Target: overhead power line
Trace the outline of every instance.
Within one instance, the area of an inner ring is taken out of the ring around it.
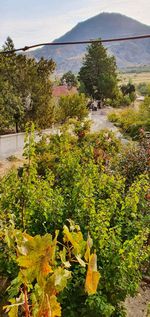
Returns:
[[[0,51],[0,54],[9,54],[20,51],[27,51],[27,50],[43,46],[56,46],[73,45],[89,44],[94,43],[105,43],[112,42],[123,41],[134,40],[145,39],[150,38],[150,34],[146,35],[140,35],[128,37],[116,38],[105,39],[89,40],[78,41],[66,42],[54,42],[42,43],[29,46],[24,46],[26,47],[11,50],[5,51]]]

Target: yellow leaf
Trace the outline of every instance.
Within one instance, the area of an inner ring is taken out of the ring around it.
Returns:
[[[87,246],[86,251],[84,257],[87,262],[89,261],[90,257],[90,250],[93,244],[93,242],[89,234],[88,233]]]
[[[57,299],[55,295],[53,295],[49,297],[46,293],[43,299],[42,303],[38,312],[37,317],[60,317],[61,315],[61,307],[59,303],[58,304]]]
[[[28,256],[21,256],[19,257],[18,257],[17,261],[20,267],[29,268],[34,265],[32,258],[31,258]]]
[[[86,279],[85,286],[85,290],[88,294],[89,295],[95,294],[97,290],[97,288],[99,281],[100,277],[100,273],[98,272],[93,272],[92,270],[88,269]]]
[[[12,306],[8,314],[9,317],[18,317],[18,306],[14,306],[13,308]]]
[[[85,291],[90,295],[95,294],[97,290],[97,288],[99,281],[100,277],[100,273],[97,270],[97,258],[96,254],[91,254],[90,257],[88,267],[86,278],[85,287]]]
[[[83,255],[85,251],[85,247],[86,243],[83,238],[83,236],[81,232],[82,231],[74,232],[70,232],[67,226],[64,226],[64,231],[63,229],[64,237],[64,242],[69,242],[71,243],[73,247],[72,249],[72,253],[76,256],[81,255],[81,256]]]
[[[96,253],[92,254],[91,253],[89,260],[89,268],[93,271],[97,271],[97,257]]]
[[[24,237],[26,241],[30,241],[34,239],[35,238],[31,236],[25,232],[23,233],[23,237]]]
[[[73,235],[71,234],[73,233],[70,233],[68,228],[65,224],[64,226],[64,231],[63,229],[64,234],[65,238],[64,236],[64,241],[68,241],[72,243],[70,244],[74,245],[72,246],[77,249],[78,247],[78,245],[74,239]]]
[[[59,303],[57,301],[56,295],[55,297],[54,295],[50,297],[50,305],[51,313],[51,317],[60,317],[61,315],[61,307]]]
[[[84,257],[87,263],[89,261],[90,255],[90,249],[87,245],[87,247]]]

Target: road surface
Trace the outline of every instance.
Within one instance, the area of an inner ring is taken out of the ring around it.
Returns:
[[[119,139],[121,139],[122,143],[126,143],[128,142],[123,136],[120,132],[117,127],[115,127],[113,123],[110,122],[107,118],[108,113],[112,111],[114,109],[110,108],[107,108],[99,110],[90,112],[89,117],[92,121],[93,123],[91,129],[92,133],[93,132],[99,131],[103,129],[108,129],[114,132]]]

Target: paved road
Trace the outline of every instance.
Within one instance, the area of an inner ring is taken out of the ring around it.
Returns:
[[[16,155],[17,156],[22,153],[24,145],[24,141],[25,133],[19,133],[17,134],[12,134],[4,135],[0,136],[0,160],[5,159],[12,155]],[[53,129],[47,129],[42,131],[42,134],[45,134],[56,133],[57,129],[51,128]],[[36,131],[35,133],[35,140],[38,141],[39,139],[38,133]]]
[[[114,123],[109,122],[107,118],[107,114],[111,111],[113,110],[110,108],[108,109],[104,109],[96,111],[92,111],[89,116],[93,122],[91,130],[94,132],[97,131],[107,128],[115,132],[119,131],[118,130],[113,124]]]

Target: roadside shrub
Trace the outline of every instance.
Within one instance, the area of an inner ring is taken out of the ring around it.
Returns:
[[[150,172],[150,158],[149,147],[148,143],[147,146],[143,144],[132,144],[132,143],[124,147],[120,153],[119,152],[118,159],[112,162],[114,164],[113,168],[125,177],[127,186],[131,185],[133,181],[135,181],[138,176],[145,173],[146,174]]]
[[[106,102],[111,106],[115,108],[124,107],[125,107],[129,106],[135,99],[135,93],[132,93],[128,95],[123,95],[121,91],[118,91],[118,93],[116,95],[113,99],[110,99]]]
[[[116,123],[117,123],[118,116],[116,112],[112,112],[108,114],[108,117],[109,121]]]
[[[120,111],[113,112],[108,115],[108,119],[113,122],[118,126],[121,128],[123,133],[128,134],[133,138],[135,139],[139,139],[140,135],[140,130],[143,129],[146,131],[150,131],[150,99],[148,96],[140,106],[138,110],[136,110],[130,107],[128,107]]]
[[[60,98],[58,106],[56,115],[57,119],[57,121],[62,123],[66,122],[69,118],[76,118],[80,120],[82,120],[86,117],[88,113],[87,106],[87,100],[84,94],[73,94],[75,95],[63,96]]]

